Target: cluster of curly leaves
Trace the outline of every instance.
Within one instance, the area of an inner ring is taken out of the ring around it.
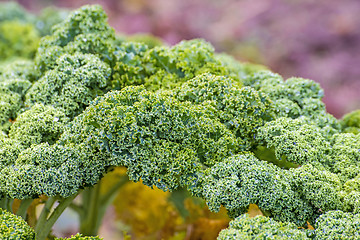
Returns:
[[[107,23],[106,13],[98,6],[84,6],[53,27],[50,35],[41,38],[35,58],[13,60],[0,65],[0,123],[2,132],[0,136],[0,198],[5,199],[32,199],[42,195],[68,198],[84,188],[95,185],[112,166],[125,166],[130,180],[141,181],[146,185],[168,191],[185,188],[193,195],[205,199],[211,211],[218,211],[222,205],[235,220],[220,234],[219,239],[237,239],[244,236],[278,236],[284,239],[333,239],[350,237],[359,238],[360,190],[360,111],[353,112],[340,121],[328,114],[321,100],[323,92],[318,84],[310,80],[298,78],[283,79],[270,71],[259,71],[259,67],[240,64],[228,56],[215,54],[212,45],[202,40],[184,41],[172,47],[121,40]],[[257,204],[267,217],[249,219],[245,214],[250,204]],[[309,222],[316,230],[298,230],[296,226],[306,227]],[[12,220],[14,230],[20,220]]]

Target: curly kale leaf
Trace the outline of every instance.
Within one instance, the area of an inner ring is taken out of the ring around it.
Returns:
[[[35,21],[35,25],[36,27],[39,31],[42,37],[43,36],[49,35],[53,32],[51,30],[53,26],[62,22],[66,19],[69,14],[68,10],[58,8],[49,6],[41,10],[40,14],[37,17]]]
[[[213,106],[215,110],[213,114],[219,121],[230,129],[237,137],[240,150],[249,150],[253,143],[256,130],[266,122],[273,118],[273,110],[271,106],[271,101],[266,95],[259,92],[250,87],[245,87],[241,88],[240,84],[229,78],[222,76],[217,76],[210,74],[202,74],[186,82],[173,90],[173,96],[183,102],[187,101],[196,104],[202,104],[206,108],[207,105]]]
[[[63,108],[67,116],[74,117],[83,111],[95,97],[102,95],[107,85],[111,72],[111,70],[109,66],[94,55],[90,54],[83,54],[77,53],[73,55],[65,54],[55,61],[54,69],[48,71],[37,81],[33,85],[28,91],[26,95],[26,105],[32,105],[36,103],[50,104],[55,107]]]
[[[70,236],[72,237],[66,238],[55,238],[55,240],[102,240],[104,239],[97,236],[82,236],[82,234],[77,234],[75,235]]]
[[[42,73],[55,67],[57,58],[66,53],[73,54],[77,52],[87,54],[87,53],[96,55],[100,60],[112,65],[113,61],[113,42],[115,39],[115,34],[113,29],[107,24],[107,17],[100,5],[86,5],[77,10],[70,13],[66,20],[54,26],[52,30],[52,34],[41,39],[35,61],[38,68]]]
[[[33,146],[21,152],[17,158],[13,163],[2,168],[0,174],[1,185],[0,186],[0,192],[7,197],[20,199],[35,198],[40,195],[68,197],[77,193],[79,189],[87,186],[96,184],[105,172],[105,166],[106,156],[89,152],[81,145],[75,146],[64,146],[56,144],[50,146],[47,142]]]
[[[57,109],[49,105],[35,104],[32,108],[24,112],[18,116],[16,120],[11,127],[9,133],[9,138],[16,140],[21,143],[25,148],[29,147],[34,144],[39,144],[45,142],[51,144],[55,143],[64,130],[66,124],[69,120],[61,110],[62,109]]]
[[[0,3],[0,61],[16,58],[33,58],[37,49],[40,38],[40,35],[35,25],[36,17],[25,10],[20,4],[10,1],[12,2],[6,2]]]
[[[291,188],[290,181],[290,177],[274,165],[259,160],[251,154],[245,154],[231,157],[206,170],[201,178],[200,183],[196,191],[200,191],[198,195],[206,200],[211,211],[218,211],[221,205],[227,209],[231,217],[236,217],[247,212],[249,204],[256,204],[264,211],[268,212],[277,220],[296,223],[298,225],[302,225],[311,217],[312,211],[311,207],[305,201],[301,199],[298,193]]]
[[[17,79],[26,80],[32,82],[34,82],[38,77],[35,67],[34,63],[32,60],[26,59],[16,59],[12,61],[9,61],[1,65],[0,66],[0,82],[6,82],[13,79]]]
[[[278,221],[293,222],[299,226],[306,225],[306,221],[313,222],[324,211],[338,209],[342,207],[339,192],[341,188],[340,182],[336,175],[326,171],[320,171],[310,165],[295,169],[288,170],[284,170],[272,164],[258,159],[250,153],[238,155],[230,157],[221,162],[215,164],[213,167],[206,169],[200,178],[198,185],[193,192],[206,200],[211,211],[218,211],[222,204],[228,210],[231,217],[236,217],[246,212],[250,204],[257,204],[261,210]]]
[[[160,46],[166,45],[162,39],[153,35],[149,34],[142,33],[138,33],[136,34],[128,35],[124,36],[124,41],[136,43],[142,43],[149,47],[150,49],[155,47]]]
[[[19,216],[17,216],[0,208],[0,238],[2,239],[6,239],[13,240],[20,239],[35,240],[35,233],[33,229]]]
[[[306,231],[298,229],[296,225],[291,223],[285,223],[274,221],[273,219],[262,216],[258,216],[251,218],[246,214],[245,214],[238,217],[230,222],[229,228],[221,231],[217,239],[218,240],[235,240],[242,239],[246,240],[257,239],[271,239],[286,240],[290,239],[297,240],[301,240],[312,239],[307,237]]]
[[[345,115],[341,121],[341,124],[343,132],[350,133],[359,134],[360,132],[360,110],[355,110],[357,111],[354,111]]]
[[[254,73],[267,70],[268,68],[262,65],[253,64],[241,62],[237,61],[235,58],[230,55],[223,53],[218,53],[214,56],[221,64],[223,66],[230,71],[229,76],[231,78],[235,80],[239,80],[242,82],[246,82],[249,76],[254,74]],[[248,86],[248,84],[244,84],[244,85]]]
[[[2,168],[6,166],[8,166],[14,163],[18,156],[25,148],[20,142],[14,139],[11,139],[4,135],[0,135],[0,168]]]
[[[307,117],[308,124],[320,126],[323,135],[327,135],[328,137],[336,133],[340,132],[340,125],[336,118],[326,112],[325,105],[321,100],[324,94],[319,84],[309,79],[297,78],[290,78],[285,81],[283,79],[280,75],[267,71],[259,71],[247,77],[244,81],[244,85],[252,87],[268,95],[274,104],[274,107],[277,117],[285,117],[292,118]]]
[[[214,48],[208,43],[200,39],[196,39],[188,41],[183,41],[172,47],[162,46],[158,46],[150,49],[146,44],[134,43],[125,43],[116,50],[117,63],[114,68],[114,78],[112,83],[113,89],[119,89],[130,84],[144,84],[146,88],[151,90],[166,89],[172,89],[180,83],[184,82],[200,74],[208,72],[219,75],[230,75],[229,70],[223,66],[215,57]]]
[[[315,240],[330,239],[330,240],[341,239],[360,239],[360,214],[356,214],[339,211],[330,211],[320,216],[316,221],[315,226]]]
[[[22,101],[21,95],[15,92],[10,91],[9,89],[4,86],[0,86],[0,130],[5,130],[6,132],[11,124],[11,120],[14,120],[16,117],[23,104]]]
[[[117,58],[116,64],[114,67],[114,71],[112,83],[112,89],[120,89],[126,86],[133,85],[140,85],[144,83],[144,79],[148,77],[148,73],[146,71],[146,67],[143,63],[145,53],[150,49],[147,45],[143,43],[131,42],[124,42],[119,46],[118,46],[115,52],[116,60]]]
[[[62,137],[62,143],[73,143],[84,142],[86,146],[105,153],[112,156],[108,165],[123,165],[128,167],[128,174],[131,180],[138,181],[142,179],[143,183],[150,186],[154,185],[164,190],[172,190],[186,183],[202,165],[210,166],[237,151],[236,142],[234,136],[224,125],[208,117],[196,107],[188,103],[182,103],[171,97],[146,91],[143,87],[128,87],[118,92],[111,92],[98,99],[77,118],[73,121],[73,125]]]
[[[360,214],[360,200],[359,202],[360,196],[360,175],[358,175],[358,176],[345,182],[343,186],[343,191],[341,192],[341,196],[344,203],[344,210],[346,211],[355,213]]]
[[[336,134],[330,139],[331,143],[331,147],[328,152],[328,154],[323,158],[326,159],[326,167],[331,171],[339,175],[340,179],[344,182],[353,178],[354,178],[360,174],[360,134],[355,135],[351,133],[339,133],[341,134]]]
[[[221,231],[217,239],[220,240],[255,239],[281,239],[285,240],[290,239],[300,239],[298,240],[311,239],[318,240],[329,239],[333,240],[338,239],[350,239],[354,240],[360,238],[359,232],[360,232],[360,214],[345,213],[341,211],[330,211],[317,218],[315,225],[315,230],[303,229],[299,229],[295,224],[275,221],[270,218],[262,216],[258,216],[251,218],[246,214],[240,216],[230,222],[229,228]]]
[[[281,162],[290,162],[299,165],[307,163],[321,162],[321,161],[329,147],[327,140],[322,134],[319,127],[315,125],[307,125],[305,119],[279,118],[273,121],[268,122],[263,126],[259,128],[256,137],[259,142],[259,147],[263,146],[274,151],[277,162],[281,164]],[[271,159],[263,159],[270,161],[276,163]],[[257,150],[263,151],[263,149],[259,148]]]
[[[309,164],[297,168],[293,168],[288,171],[288,173],[291,178],[291,188],[298,193],[301,198],[302,199],[307,202],[308,205],[312,207],[313,214],[310,219],[307,220],[312,223],[313,223],[320,213],[321,214],[330,210],[343,209],[343,204],[341,200],[342,183],[337,175],[326,170],[325,169],[321,170]]]

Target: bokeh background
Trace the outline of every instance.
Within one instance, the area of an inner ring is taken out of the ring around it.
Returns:
[[[184,39],[203,38],[212,43],[218,51],[224,51],[234,56],[241,61],[264,64],[274,71],[286,77],[295,76],[307,78],[318,81],[325,90],[324,101],[329,112],[339,118],[349,111],[360,108],[360,0],[354,0],[243,0],[107,0],[95,1],[67,0],[18,0],[18,2],[31,11],[36,12],[47,6],[55,6],[72,9],[85,4],[101,4],[109,15],[109,22],[117,31],[130,34],[141,32],[151,33],[162,38],[169,44],[174,44]]]

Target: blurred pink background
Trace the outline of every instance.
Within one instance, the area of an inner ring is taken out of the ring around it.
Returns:
[[[101,4],[109,15],[109,22],[117,31],[127,33],[148,32],[160,37],[170,44],[174,44],[183,39],[204,38],[213,44],[217,51],[224,51],[243,61],[264,64],[285,77],[295,76],[309,78],[320,83],[325,90],[325,101],[328,111],[338,117],[352,110],[360,108],[360,0],[259,0],[255,1],[247,0],[118,0],[85,1],[63,0],[19,0],[18,2],[34,13],[43,7],[53,5],[72,9],[85,4]]]

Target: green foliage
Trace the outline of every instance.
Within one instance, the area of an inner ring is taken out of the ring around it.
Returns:
[[[35,60],[38,69],[42,72],[52,69],[56,67],[56,61],[62,54],[66,53],[73,54],[77,52],[86,54],[87,53],[96,55],[102,61],[104,61],[112,65],[113,57],[113,48],[112,43],[115,39],[115,35],[114,31],[107,23],[107,17],[105,13],[99,5],[88,5],[70,13],[66,20],[56,25],[52,29],[52,34],[41,39],[38,51]]]
[[[23,145],[19,142],[13,139],[8,138],[6,135],[0,135],[0,165],[1,169],[5,167],[14,163],[18,156],[24,149]]]
[[[33,229],[29,226],[27,224],[22,218],[4,210],[0,208],[0,238],[5,240],[35,240],[35,233]],[[95,236],[84,236],[80,234],[76,234],[68,238],[55,238],[55,240],[102,240],[102,238]]]
[[[250,86],[257,90],[259,90],[264,87],[263,86],[267,85],[268,87],[272,87],[277,86],[283,83],[283,79],[279,74],[271,72],[270,70],[263,70],[261,71],[255,72],[246,76],[243,80],[244,85],[246,86]]]
[[[0,206],[14,211],[25,218],[32,199],[41,196],[45,206],[34,225],[38,239],[44,240],[62,211],[70,205],[78,212],[85,225],[86,233],[93,235],[98,228],[106,208],[113,198],[116,190],[128,180],[122,177],[100,197],[100,184],[93,187],[107,172],[118,166],[125,166],[130,180],[166,191],[186,191],[205,200],[210,210],[218,212],[222,205],[234,219],[229,229],[222,232],[219,239],[250,239],[257,238],[296,239],[350,239],[359,232],[360,157],[359,110],[349,114],[339,121],[327,113],[322,99],[324,93],[318,84],[308,79],[291,78],[284,81],[282,77],[259,66],[243,64],[224,54],[215,54],[212,45],[201,39],[183,41],[172,47],[164,46],[155,39],[146,37],[115,37],[114,31],[108,24],[106,15],[99,5],[85,6],[69,14],[47,11],[37,18],[10,4],[0,8],[0,49],[3,61],[0,65]],[[245,214],[255,203],[266,217],[248,218]],[[82,188],[83,205],[70,204]],[[306,226],[315,223],[315,231],[299,230],[295,226]],[[34,60],[39,35],[49,35],[42,38]],[[100,239],[77,235],[70,239]],[[20,206],[10,205],[15,198],[21,201]]]
[[[62,11],[58,9],[50,8],[43,10],[40,16],[35,16],[29,13],[21,6],[14,1],[8,2],[0,3],[0,54],[1,62],[7,58],[21,57],[26,58],[33,58],[37,50],[40,39],[40,37],[50,34],[50,30],[52,26],[64,20],[67,15],[67,11]]]
[[[173,96],[183,102],[187,101],[196,104],[204,105],[204,111],[213,111],[210,113],[213,118],[217,119],[234,133],[237,138],[240,150],[249,150],[254,140],[254,136],[257,128],[262,125],[267,121],[271,120],[273,116],[273,110],[271,107],[271,100],[265,95],[249,87],[241,87],[241,85],[230,78],[208,74],[202,74],[186,82],[175,89]]]
[[[17,80],[21,80],[31,82],[33,82],[38,78],[33,61],[28,59],[14,59],[16,60],[6,62],[1,65],[0,66],[0,83],[3,83],[7,84],[7,82]],[[23,94],[28,89],[22,89],[21,93]],[[14,91],[17,92],[19,91]]]
[[[344,132],[352,133],[356,134],[360,133],[360,110],[355,110],[357,111],[354,111],[345,115],[342,120],[341,123],[343,131]]]
[[[360,214],[360,200],[359,202],[360,196],[360,175],[358,175],[358,176],[346,182],[345,183],[343,187],[343,192],[341,192],[341,196],[344,203],[344,210],[350,212],[357,213],[355,214]]]
[[[250,204],[257,204],[259,208],[266,212],[277,220],[289,222],[294,222],[298,225],[304,225],[307,220],[316,214],[311,205],[302,199],[298,190],[291,185],[291,174],[284,171],[271,164],[259,160],[251,154],[245,154],[231,157],[206,170],[201,178],[198,188],[200,191],[200,196],[206,200],[210,210],[218,211],[221,204],[228,210],[231,217],[236,217],[246,212]]]
[[[360,239],[360,214],[347,213],[340,211],[329,211],[318,218],[315,225],[316,230],[315,231],[315,238],[313,238],[317,240],[324,239],[329,239],[333,240],[338,239],[350,239],[354,240],[356,239]]]
[[[63,108],[66,115],[72,117],[76,116],[83,111],[96,96],[102,95],[104,90],[107,85],[111,70],[107,64],[103,62],[97,57],[91,54],[85,54],[77,53],[73,55],[65,54],[58,58],[54,64],[53,62],[53,69],[48,71],[37,81],[33,85],[28,91],[26,95],[26,105],[32,105],[36,103],[50,104],[53,106]]]
[[[146,72],[145,66],[143,63],[145,53],[150,49],[147,45],[143,43],[131,42],[124,42],[119,46],[115,52],[117,61],[114,69],[112,84],[112,89],[120,89],[125,86],[132,85],[139,85],[143,83],[148,74]]]
[[[92,168],[96,169],[97,165],[89,160],[85,152],[80,149],[67,147],[55,144],[50,146],[47,142],[42,144],[36,145],[21,152],[15,161],[2,168],[0,178],[2,182],[0,189],[2,194],[10,198],[26,199],[27,198],[35,198],[40,195],[69,197],[74,194],[90,180],[93,185],[97,182],[100,176],[95,174],[95,171],[90,172]],[[85,159],[87,161],[82,163]],[[94,164],[94,166],[89,165]]]
[[[15,92],[10,91],[9,89],[5,87],[0,85],[0,130],[4,130],[6,131],[11,124],[11,120],[15,119],[18,113],[18,112],[22,106],[22,102],[21,95]]]
[[[341,133],[339,134],[335,134],[331,139],[331,143],[332,147],[330,148],[329,153],[324,156],[325,161],[326,159],[326,164],[324,164],[329,170],[337,174],[344,183],[350,179],[354,178],[360,174],[360,134],[355,135],[351,133]]]
[[[210,44],[200,39],[183,41],[172,47],[162,46],[150,48],[144,43],[126,43],[116,51],[117,62],[114,68],[114,78],[111,85],[115,89],[119,89],[130,84],[133,85],[144,84],[146,88],[151,90],[166,89],[170,89],[174,87],[179,83],[184,82],[202,73],[208,72],[220,75],[229,75],[229,70],[223,67],[215,57],[214,50]]]
[[[23,99],[26,92],[32,85],[31,81],[35,80],[36,76],[33,62],[31,60],[19,59],[6,62],[0,65],[0,129],[6,132],[8,131],[12,121],[15,119],[23,106]]]
[[[243,81],[247,79],[248,76],[260,71],[263,71],[268,70],[265,66],[247,63],[242,63],[238,61],[233,57],[227,54],[223,53],[216,53],[215,57],[225,68],[230,70],[230,75],[229,75],[231,78]]]
[[[0,80],[0,88],[5,88],[9,90],[13,93],[18,94],[22,97],[20,98],[23,99],[25,94],[26,94],[27,90],[29,90],[32,85],[30,81],[24,79],[18,78],[12,78],[2,82]]]
[[[267,71],[259,71],[249,76],[244,80],[244,84],[255,88],[268,95],[273,102],[275,111],[278,117],[287,117],[295,119],[304,116],[308,118],[307,120],[309,124],[313,124],[318,126],[324,134],[331,135],[340,131],[340,125],[334,117],[326,112],[325,106],[321,99],[324,95],[323,91],[318,84],[311,80],[299,78],[290,78],[285,81],[283,79],[280,75]]]
[[[73,122],[72,126],[63,135],[61,141],[65,144],[75,144],[83,142],[95,151],[100,151],[110,156],[107,165],[122,165],[127,167],[129,178],[134,181],[142,180],[145,185],[153,186],[154,185],[163,190],[172,190],[190,181],[195,173],[202,165],[211,166],[236,150],[236,143],[233,135],[224,125],[206,116],[197,106],[177,101],[176,99],[147,91],[142,87],[127,87],[118,92],[110,92],[103,97],[97,99],[78,117]]]
[[[316,240],[329,239],[333,240],[338,239],[359,239],[360,225],[360,214],[345,213],[341,211],[329,211],[318,218],[315,225],[316,229],[314,230],[310,230],[298,229],[296,225],[289,223],[285,223],[274,221],[273,219],[261,216],[251,218],[246,214],[240,216],[230,222],[229,228],[222,231],[219,235],[218,240],[252,239],[285,239],[283,240],[292,239],[312,239]]]
[[[231,221],[228,229],[221,231],[217,239],[220,240],[231,240],[242,239],[246,240],[257,239],[273,239],[286,240],[290,239],[297,240],[304,240],[309,239],[305,231],[299,230],[295,224],[278,222],[273,220],[273,219],[262,216],[258,216],[251,218],[246,214],[244,214]]]
[[[80,234],[76,234],[69,238],[55,238],[55,240],[102,240],[104,239],[96,236],[83,236]]]
[[[26,223],[21,217],[12,214],[0,208],[0,237],[1,239],[12,240],[35,240],[35,233],[33,229],[29,226]]]
[[[135,42],[142,43],[146,44],[149,48],[153,48],[157,46],[161,46],[165,44],[164,43],[162,39],[149,34],[138,33],[138,34],[129,35],[124,37],[127,42]]]
[[[69,120],[62,111],[53,107],[49,105],[35,104],[32,108],[19,115],[16,120],[11,127],[9,133],[9,138],[16,140],[22,144],[26,148],[27,148],[34,144],[39,144],[45,142],[51,144],[55,143],[64,129],[66,124]]]
[[[276,220],[287,222],[294,222],[299,226],[306,225],[306,221],[312,222],[324,211],[335,209],[340,209],[342,205],[340,198],[341,183],[337,176],[327,171],[321,171],[311,165],[305,165],[301,167],[288,170],[284,170],[272,164],[258,159],[250,153],[240,155],[236,155],[225,160],[204,171],[197,189],[199,196],[205,199],[210,209],[217,212],[222,204],[229,212],[230,216],[235,217],[246,212],[250,204],[257,204],[261,210]]]
[[[321,170],[309,164],[296,168],[290,169],[291,183],[290,181],[293,190],[299,193],[300,198],[308,204],[312,208],[312,212],[313,216],[307,220],[312,224],[313,224],[318,215],[331,210],[338,209],[342,209],[343,206],[340,195],[340,190],[342,189],[342,185],[338,176],[326,170]]]
[[[62,21],[66,16],[68,12],[49,8],[42,11],[41,15],[37,17],[27,12],[25,9],[15,2],[7,2],[3,3],[0,3],[0,55],[1,61],[8,59],[17,58],[19,57],[24,58],[33,59],[39,45],[40,37],[50,34],[50,28],[54,25]]]
[[[275,157],[281,161],[287,161],[299,165],[307,163],[320,161],[329,145],[324,136],[322,135],[319,127],[313,125],[309,125],[301,118],[296,119],[286,118],[279,118],[275,120],[267,123],[259,128],[257,134],[257,139],[261,145],[266,146],[266,148],[275,150]]]

